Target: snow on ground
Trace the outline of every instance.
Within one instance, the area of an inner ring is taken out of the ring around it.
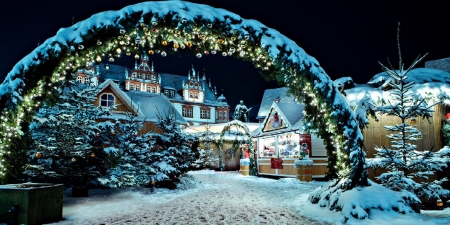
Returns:
[[[231,172],[198,171],[189,173],[189,177],[183,180],[185,184],[176,190],[156,189],[152,192],[148,189],[136,189],[104,190],[96,189],[90,190],[90,197],[82,198],[76,198],[64,196],[64,216],[65,220],[54,224],[176,224],[316,224],[343,224],[343,218],[341,212],[333,212],[310,203],[307,199],[310,193],[315,189],[324,184],[323,182],[301,182],[293,178],[272,179],[268,178],[243,176],[239,173]],[[394,212],[384,212],[376,211],[370,214],[370,219],[362,220],[349,220],[347,224],[375,225],[384,224],[450,224],[450,208],[440,211],[424,211],[420,214],[400,215]]]

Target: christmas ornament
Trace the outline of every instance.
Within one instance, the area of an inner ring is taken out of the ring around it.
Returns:
[[[114,58],[112,57],[111,57],[107,60],[110,62],[114,62]]]
[[[131,55],[131,52],[128,48],[126,51],[126,55],[129,56]]]
[[[79,49],[81,50],[85,48],[84,47],[83,45],[79,45],[78,48]]]
[[[202,56],[202,54],[201,53],[197,53],[196,56],[197,58],[201,58]]]
[[[76,162],[76,159],[74,158],[71,159],[72,162]]]
[[[134,58],[137,59],[139,59],[139,55],[137,54],[135,54]]]
[[[119,33],[121,34],[125,34],[126,33],[125,29],[120,29]]]
[[[205,55],[209,55],[209,51],[204,51],[204,53]]]
[[[92,158],[96,157],[95,156],[95,153],[91,153],[90,156]]]
[[[224,44],[225,41],[223,41],[225,40],[220,38],[216,41],[220,44]]]
[[[151,182],[151,185],[155,185],[155,181],[153,179]]]
[[[190,48],[191,46],[192,48],[192,44],[189,40],[186,44],[186,46]]]
[[[213,51],[212,49],[211,54],[216,54],[217,53],[214,49]]]
[[[100,56],[96,56],[96,60],[97,62],[101,62],[102,58]]]
[[[154,32],[157,32],[157,29],[156,28],[152,28],[153,33]]]
[[[98,38],[97,43],[97,45],[102,45],[102,43]]]
[[[167,46],[167,44],[168,44],[166,40],[163,40],[162,43],[163,46]]]
[[[447,113],[445,117],[447,121],[448,120],[449,122],[450,118],[450,113]]]
[[[415,125],[416,123],[416,121],[415,117],[411,117],[410,122],[411,125]]]
[[[40,158],[44,155],[40,152],[36,152],[35,156],[36,158]]]
[[[177,178],[177,176],[172,177],[174,178],[175,181]]]
[[[208,28],[212,28],[212,24],[207,24],[207,26]]]
[[[158,24],[157,21],[152,21],[152,25],[155,26]]]
[[[227,56],[227,52],[222,52],[222,56]]]
[[[178,49],[179,48],[179,44],[178,43],[174,43],[173,46],[173,48]]]
[[[180,48],[183,49],[185,49],[186,46],[184,44],[180,44]]]
[[[162,55],[163,57],[167,56],[167,53],[164,51],[162,51],[161,53],[161,57]]]
[[[187,19],[186,18],[182,18],[181,21],[182,24],[186,24],[187,23]]]
[[[152,55],[154,54],[154,51],[150,49],[148,52],[151,56]]]

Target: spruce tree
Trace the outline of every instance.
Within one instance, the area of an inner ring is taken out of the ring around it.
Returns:
[[[414,82],[408,80],[408,72],[427,55],[419,57],[413,62],[411,66],[405,69],[402,60],[399,41],[399,31],[398,29],[397,37],[399,57],[399,69],[395,70],[392,66],[388,68],[381,63],[380,64],[385,73],[392,78],[390,94],[390,98],[386,101],[383,99],[380,105],[374,105],[375,111],[382,115],[399,117],[402,123],[391,126],[385,126],[386,130],[393,132],[387,136],[391,141],[391,148],[384,146],[374,148],[377,152],[375,159],[367,159],[367,165],[374,168],[379,167],[384,168],[388,171],[380,175],[378,178],[383,185],[395,191],[407,191],[413,193],[417,198],[404,199],[408,204],[420,202],[419,198],[431,199],[439,199],[450,194],[448,190],[442,189],[441,185],[446,179],[432,181],[428,181],[428,176],[432,174],[436,171],[446,167],[449,160],[447,156],[448,149],[435,152],[431,150],[427,151],[417,151],[415,142],[422,138],[421,132],[413,125],[408,122],[412,119],[420,117],[427,119],[431,118],[433,110],[430,108],[436,104],[428,104],[424,98],[415,95],[411,90],[413,86]],[[418,182],[416,178],[423,178],[425,182]]]
[[[156,170],[155,181],[160,181],[164,179],[172,179],[177,180],[179,176],[186,173],[194,160],[194,155],[191,149],[194,139],[193,137],[186,135],[186,133],[181,130],[181,126],[176,121],[175,109],[171,109],[162,116],[159,112],[157,115],[158,121],[157,126],[162,132],[162,134],[152,134],[156,141],[155,145],[157,150],[153,152],[152,156],[153,166]]]
[[[199,135],[199,139],[203,144],[203,149],[199,147],[197,148],[197,152],[195,158],[196,158],[194,162],[192,163],[192,167],[198,169],[210,168],[214,168],[217,162],[219,162],[219,158],[217,153],[216,152],[211,146],[212,142],[213,142],[212,138],[213,134],[210,130],[210,126],[209,125],[205,125],[205,132]]]
[[[152,164],[152,150],[154,146],[154,141],[151,137],[151,132],[146,134],[140,135],[139,134],[143,127],[143,123],[135,113],[127,112],[124,120],[117,119],[115,123],[107,122],[102,123],[102,127],[108,135],[103,136],[103,138],[107,138],[110,146],[104,149],[108,153],[110,159],[116,159],[109,162],[113,162],[107,175],[98,179],[102,184],[113,188],[140,187],[151,185],[154,181],[153,176],[157,173]]]
[[[30,126],[30,135],[34,143],[29,153],[29,160],[25,167],[24,174],[32,181],[63,183],[68,186],[75,185],[84,185],[88,183],[90,179],[100,176],[104,171],[103,167],[105,156],[102,145],[102,141],[98,137],[100,131],[97,121],[102,115],[109,115],[109,109],[100,107],[93,104],[96,99],[98,89],[89,85],[79,84],[71,81],[70,85],[59,90],[59,98],[54,106],[45,106],[41,108],[34,118]]]

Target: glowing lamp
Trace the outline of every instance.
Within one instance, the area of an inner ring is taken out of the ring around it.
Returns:
[[[416,123],[416,118],[415,117],[411,117],[410,123],[411,125],[415,125]]]

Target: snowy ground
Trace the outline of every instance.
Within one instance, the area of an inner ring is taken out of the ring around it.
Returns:
[[[258,177],[245,177],[236,172],[222,173],[214,173],[214,171],[203,171],[189,174],[196,179],[186,179],[184,188],[175,190],[157,189],[151,194],[148,189],[106,190],[90,190],[90,197],[82,198],[64,197],[64,216],[65,220],[55,224],[241,224],[342,224],[342,214],[338,212],[333,212],[308,203],[307,196],[323,182],[301,182],[292,178],[286,178],[278,180]],[[351,220],[346,224],[450,224],[450,208],[440,211],[422,211],[422,214],[402,215],[392,212],[375,212],[371,214],[371,218],[363,221]]]

